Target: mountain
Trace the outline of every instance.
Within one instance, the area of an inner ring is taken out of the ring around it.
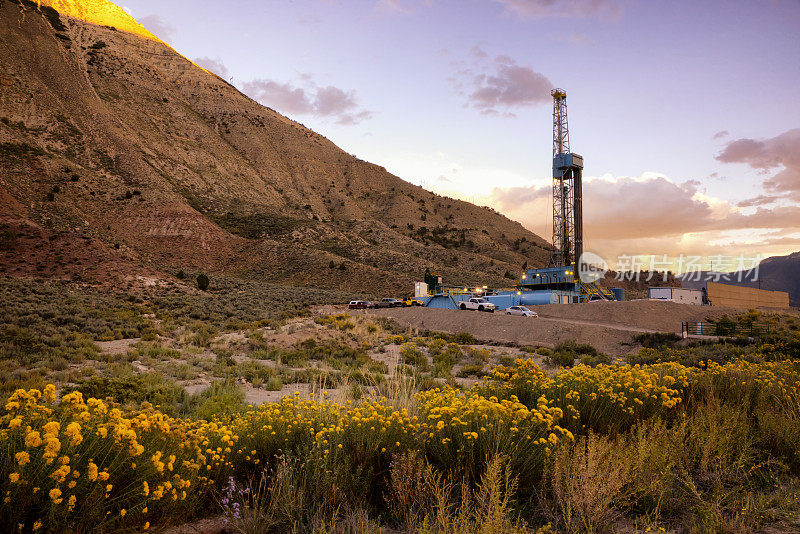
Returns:
[[[227,82],[192,63],[157,38],[116,5],[104,0],[0,0],[0,269],[13,275],[106,280],[135,276],[158,277],[181,270],[199,270],[280,283],[362,290],[408,292],[428,266],[452,283],[510,285],[506,272],[517,274],[522,264],[542,266],[550,255],[550,244],[492,209],[433,194],[349,154],[310,129],[248,98]]]
[[[774,291],[784,291],[789,293],[789,298],[791,306],[800,306],[800,251],[784,256],[776,256],[767,258],[761,261],[757,273],[757,280],[753,281],[753,275],[748,271],[739,271],[731,273],[727,276],[728,280],[720,279],[719,281],[727,284],[758,288]],[[718,280],[714,273],[704,271],[697,275],[684,274],[679,277],[683,287],[696,288],[705,287],[705,280]]]

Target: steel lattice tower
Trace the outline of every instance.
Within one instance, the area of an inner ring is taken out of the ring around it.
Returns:
[[[570,152],[569,134],[567,114],[566,93],[563,89],[555,89],[550,92],[553,99],[553,243],[554,249],[550,262],[551,267],[568,267],[576,264],[582,253],[582,175],[583,161],[581,156]],[[572,271],[577,275],[577,269]]]

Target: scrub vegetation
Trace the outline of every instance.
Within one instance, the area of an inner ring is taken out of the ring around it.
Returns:
[[[133,297],[76,286],[5,280],[2,342],[4,403],[0,417],[0,531],[99,532],[157,529],[210,515],[236,532],[415,532],[419,533],[628,532],[793,532],[800,528],[800,360],[795,352],[799,338],[787,317],[768,336],[685,346],[668,336],[652,335],[630,362],[571,341],[553,349],[480,345],[472,336],[415,331],[375,316],[308,307],[330,296],[286,289],[264,301],[215,288],[183,298],[154,291]]]

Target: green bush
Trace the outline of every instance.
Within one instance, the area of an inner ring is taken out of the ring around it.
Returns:
[[[185,414],[191,414],[194,418],[210,420],[215,418],[220,419],[225,419],[245,409],[244,399],[245,395],[233,379],[227,379],[223,381],[215,381],[206,389],[192,396],[189,400],[184,410]]]
[[[552,365],[556,365],[560,367],[571,367],[575,364],[576,355],[574,352],[568,351],[555,351],[546,357],[546,361]]]
[[[612,360],[611,356],[607,354],[599,352],[595,354],[585,354],[580,357],[580,363],[588,366],[593,367],[597,365],[602,364],[606,365],[611,364]]]
[[[264,389],[271,391],[280,391],[283,386],[280,376],[275,375],[270,377],[264,385]]]
[[[430,366],[427,358],[423,352],[418,349],[416,344],[412,342],[409,342],[402,345],[400,349],[400,353],[403,363],[415,366],[420,372],[426,372],[430,370]]]
[[[587,364],[595,365],[598,363],[610,363],[610,357],[601,353],[594,347],[588,344],[579,344],[574,340],[569,340],[557,344],[547,358],[550,363],[563,367],[572,367],[576,359],[588,362]]]
[[[146,401],[160,408],[164,412],[173,416],[178,415],[189,396],[182,387],[158,373],[148,373],[144,374],[129,374],[119,377],[105,377],[93,376],[73,386],[64,387],[63,394],[73,391],[80,391],[85,398],[94,397],[100,399],[110,398],[123,405],[138,405]]]
[[[678,334],[671,332],[663,333],[658,332],[654,333],[643,333],[635,335],[633,338],[635,342],[647,348],[652,348],[673,347],[681,338]]]
[[[478,378],[482,378],[488,374],[484,369],[482,364],[469,364],[464,366],[456,375],[460,378],[465,378],[473,376]]]
[[[444,341],[438,340],[442,342],[433,346],[429,345],[429,351],[433,359],[434,369],[434,375],[440,377],[446,377],[450,376],[453,366],[460,361],[463,355],[462,351],[459,345],[455,343],[450,343],[445,346]]]
[[[431,337],[442,340],[448,343],[455,343],[461,345],[473,345],[478,343],[476,339],[471,333],[464,332],[453,334],[442,332],[429,331],[423,334],[427,337]]]

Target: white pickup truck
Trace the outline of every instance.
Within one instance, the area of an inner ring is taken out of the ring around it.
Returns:
[[[475,310],[480,311],[495,312],[495,305],[484,298],[474,297],[460,303],[459,308],[462,310]]]

